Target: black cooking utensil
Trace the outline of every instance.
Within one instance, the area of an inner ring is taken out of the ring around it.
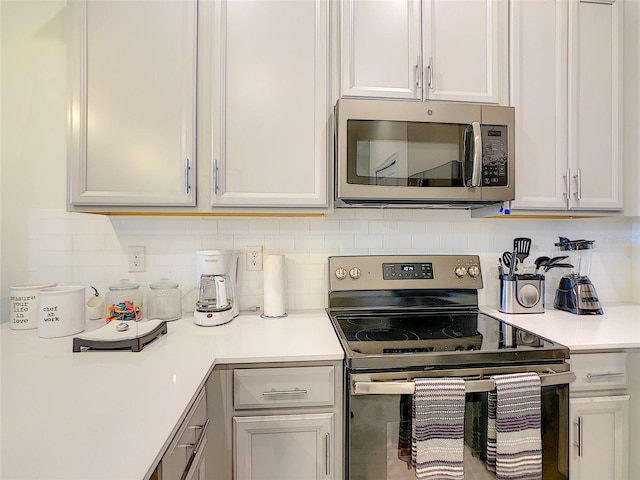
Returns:
[[[536,258],[534,262],[536,268],[535,272],[537,273],[541,267],[547,266],[547,262],[551,259],[547,256],[541,256],[537,258]]]
[[[569,263],[553,263],[555,264],[547,265],[545,267],[545,272],[548,272],[550,269],[555,268],[574,268],[574,265],[573,265]]]
[[[514,272],[518,262],[518,258],[516,257],[515,252],[504,252],[502,256],[502,261],[505,267],[506,266],[509,270],[509,276],[512,276]]]
[[[547,261],[545,266],[550,266],[562,261],[568,258],[568,256],[564,255],[566,256],[560,256],[554,257],[550,259]]]
[[[529,256],[531,244],[531,239],[529,238],[520,237],[514,239],[514,250],[515,254],[520,262],[524,262],[525,259]]]

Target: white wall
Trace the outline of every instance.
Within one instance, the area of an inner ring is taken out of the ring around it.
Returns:
[[[29,277],[27,262],[27,220],[30,209],[51,206],[63,207],[65,195],[66,113],[66,40],[64,36],[64,1],[20,1],[4,0],[0,2],[1,78],[1,190],[1,234],[0,283],[2,290],[2,320],[6,319],[8,308],[8,289],[10,284],[27,281]]]
[[[549,220],[493,219],[470,219],[467,211],[339,210],[333,215],[323,218],[110,217],[66,212],[66,60],[64,30],[64,1],[29,2],[1,0],[0,4],[2,45],[2,103],[1,246],[0,285],[2,289],[1,321],[8,320],[8,287],[13,283],[44,280],[95,286],[104,294],[108,285],[124,278],[139,280],[144,287],[164,276],[179,281],[184,292],[194,286],[196,249],[231,248],[242,251],[249,245],[264,245],[265,253],[285,253],[288,285],[287,310],[326,307],[327,276],[326,265],[328,255],[382,253],[476,253],[481,255],[485,284],[481,297],[482,303],[497,303],[497,259],[503,251],[511,248],[514,236],[529,236],[534,240],[530,262],[539,254],[553,254],[558,235],[597,240],[591,276],[603,301],[640,301],[632,286],[631,254],[633,233],[636,263],[639,225],[628,219]],[[260,272],[247,272],[241,255],[240,283],[241,309],[262,304],[262,276]],[[145,245],[147,254],[147,271],[139,274],[128,273],[126,252],[129,245]]]

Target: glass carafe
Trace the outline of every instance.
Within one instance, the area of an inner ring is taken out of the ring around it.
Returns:
[[[567,261],[573,265],[571,273],[577,276],[588,276],[590,273],[592,254],[593,249],[595,245],[595,241],[591,240],[570,240],[564,237],[560,237],[560,241],[555,245],[569,257]]]
[[[228,310],[233,307],[233,298],[232,283],[229,278],[229,275],[202,275],[200,280],[199,296],[196,307],[197,311],[218,312]]]

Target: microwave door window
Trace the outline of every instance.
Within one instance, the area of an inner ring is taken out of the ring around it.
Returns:
[[[357,142],[357,150],[356,171],[358,177],[373,179],[373,184],[384,184],[383,179],[399,179],[406,178],[407,174],[407,144],[406,140],[374,140],[369,139]]]
[[[469,157],[469,125],[407,122],[368,121],[350,120],[349,124],[348,143],[348,183],[354,184],[423,187],[456,187],[465,186],[470,169],[465,159]]]

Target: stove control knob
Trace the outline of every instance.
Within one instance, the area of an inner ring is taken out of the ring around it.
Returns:
[[[349,274],[352,279],[356,279],[360,278],[361,274],[361,270],[357,267],[353,267],[349,272]]]
[[[467,272],[467,271],[466,267],[460,265],[456,267],[454,271],[456,276],[459,278],[460,278],[464,277]]]
[[[478,265],[474,264],[473,264],[468,267],[468,275],[473,278],[475,278],[479,276],[480,274],[480,269]]]
[[[335,275],[337,279],[342,280],[346,278],[347,274],[346,268],[340,267],[335,271]]]

